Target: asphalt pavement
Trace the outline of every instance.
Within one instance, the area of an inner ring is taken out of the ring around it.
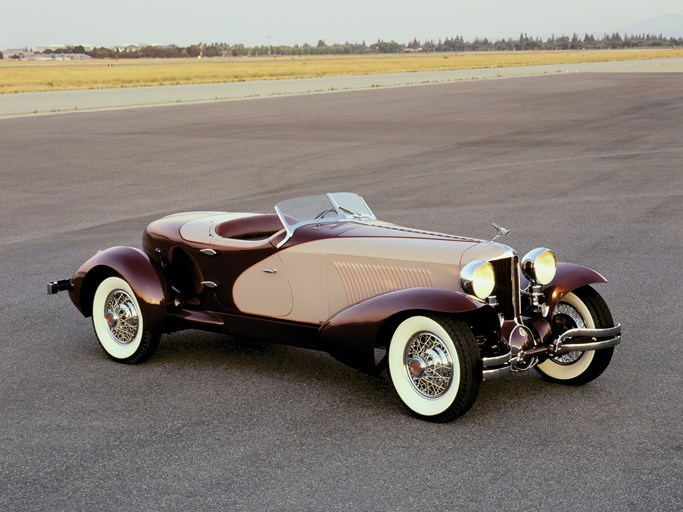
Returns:
[[[683,424],[681,333],[683,328],[681,272],[683,241],[683,74],[677,73],[565,74],[216,103],[0,119],[0,511],[209,510],[346,511],[445,510],[593,510],[680,511],[683,507]],[[45,282],[66,277],[97,250],[120,244],[139,246],[145,224],[162,215],[184,210],[271,211],[274,202],[299,195],[344,190],[359,192],[382,220],[469,236],[493,237],[492,221],[512,230],[505,241],[521,254],[538,245],[553,248],[561,260],[584,264],[604,274],[610,283],[598,287],[625,333],[608,370],[593,383],[576,389],[547,383],[532,371],[486,381],[472,410],[449,424],[431,424],[409,416],[387,380],[359,374],[323,353],[192,331],[164,336],[155,358],[140,366],[114,364],[99,350],[89,319],[82,318],[64,294],[46,296]]]

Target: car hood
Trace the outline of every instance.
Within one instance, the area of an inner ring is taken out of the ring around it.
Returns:
[[[334,234],[329,231],[324,244],[329,255],[366,257],[408,262],[442,264],[459,267],[475,259],[497,259],[512,254],[512,250],[505,245],[476,239],[416,229],[385,223],[376,222],[371,224],[365,223],[343,223]]]

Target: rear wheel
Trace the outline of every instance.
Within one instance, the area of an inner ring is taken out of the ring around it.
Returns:
[[[108,356],[118,362],[129,364],[140,363],[149,358],[157,348],[160,338],[160,333],[145,329],[144,318],[137,299],[132,289],[126,281],[118,277],[109,277],[101,282],[97,288],[93,299],[92,318],[95,333],[102,348]]]
[[[592,287],[585,286],[564,295],[556,307],[552,317],[553,334],[557,336],[572,328],[602,328],[614,326],[613,320],[608,307],[600,295]],[[536,371],[546,380],[569,385],[583,385],[593,380],[603,373],[609,364],[614,350],[613,347],[596,351],[576,352],[571,352],[552,357],[535,367]]]
[[[392,382],[401,400],[414,414],[423,419],[436,422],[445,422],[456,418],[469,410],[476,399],[482,378],[481,361],[475,339],[470,329],[464,322],[443,316],[412,316],[400,323],[393,333],[388,352],[388,364]]]

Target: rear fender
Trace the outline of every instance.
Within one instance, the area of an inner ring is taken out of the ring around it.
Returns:
[[[550,308],[551,312],[564,295],[576,289],[586,285],[594,284],[607,283],[607,279],[597,272],[589,268],[579,265],[570,263],[560,262],[557,265],[557,270],[554,279],[542,289],[545,296],[545,302]]]
[[[99,252],[84,263],[77,271],[71,279],[72,286],[70,297],[73,303],[85,317],[90,317],[92,313],[92,303],[97,286],[106,278],[116,276],[123,278],[130,285],[136,296],[145,319],[145,324],[152,329],[157,329],[161,327],[166,319],[168,301],[170,296],[166,281],[157,265],[141,250],[130,247],[118,246]]]
[[[454,314],[470,317],[470,324],[486,325],[485,330],[498,329],[499,325],[498,317],[491,307],[460,292],[431,288],[413,288],[389,292],[350,306],[331,317],[320,329],[322,348],[340,361],[358,370],[372,374],[381,369],[375,359],[375,348],[387,345],[396,326],[404,319],[413,314],[427,314],[431,313]]]

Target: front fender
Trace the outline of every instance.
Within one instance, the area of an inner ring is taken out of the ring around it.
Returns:
[[[153,330],[161,327],[167,316],[167,301],[170,296],[166,281],[157,265],[141,250],[130,247],[118,246],[100,252],[89,259],[80,267],[71,279],[72,287],[70,291],[70,297],[73,303],[86,318],[92,315],[92,301],[97,287],[105,278],[117,275],[124,279],[130,285],[136,296],[145,319],[145,324]]]
[[[321,326],[320,333],[322,348],[340,361],[358,370],[368,373],[376,373],[378,369],[375,359],[375,348],[390,335],[392,327],[411,313],[472,314],[482,314],[492,326],[498,325],[498,319],[493,308],[462,293],[433,288],[409,288],[395,291],[376,296],[342,310],[334,315]]]
[[[568,293],[582,286],[593,284],[607,283],[607,279],[597,272],[589,268],[579,265],[570,263],[560,262],[557,265],[557,269],[555,277],[548,285],[544,286],[542,290],[545,296],[545,302],[550,308],[551,312],[563,296]]]

